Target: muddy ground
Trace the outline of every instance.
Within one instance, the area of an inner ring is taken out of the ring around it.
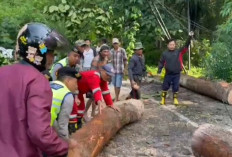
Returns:
[[[144,117],[138,122],[126,126],[118,132],[118,133],[103,150],[99,157],[146,157],[144,156],[153,157],[193,157],[191,149],[191,138],[193,133],[200,124],[209,123],[218,125],[232,129],[232,120],[230,119],[229,112],[232,117],[232,106],[229,106],[218,101],[195,93],[183,88],[180,88],[179,95],[179,99],[181,106],[175,107],[172,103],[172,94],[170,90],[166,106],[160,106],[158,102],[161,99],[158,92],[161,90],[161,84],[156,81],[152,83],[145,83],[142,88],[143,100],[145,107]]]

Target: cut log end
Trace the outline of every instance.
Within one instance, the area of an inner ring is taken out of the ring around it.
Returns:
[[[232,105],[232,90],[230,90],[228,94],[228,99],[227,100],[229,105]]]
[[[223,128],[209,124],[205,124],[201,126],[195,131],[195,132],[192,139],[192,149],[195,156],[196,157],[232,157],[232,132]]]

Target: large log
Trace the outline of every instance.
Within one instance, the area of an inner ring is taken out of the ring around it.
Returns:
[[[192,139],[192,149],[195,156],[196,157],[232,157],[232,132],[223,128],[220,128],[220,127],[208,124],[203,124],[205,125],[200,126],[195,132]]]
[[[115,103],[115,104],[118,108],[119,106],[120,112],[114,110],[110,108],[106,108],[102,111],[101,115],[98,115],[94,118],[82,128],[75,133],[73,134],[72,139],[73,138],[77,141],[78,145],[78,147],[73,150],[70,150],[69,153],[68,157],[96,157],[102,150],[104,145],[108,143],[111,138],[117,133],[117,131],[127,124],[137,121],[142,117],[144,110],[144,106],[141,100],[127,100],[127,101],[123,101]]]
[[[190,76],[184,75],[182,75],[180,81],[180,85],[184,87],[200,94],[205,95],[210,97],[221,101],[228,104],[232,105],[232,85],[226,82],[215,82],[207,80],[202,79],[198,79]]]

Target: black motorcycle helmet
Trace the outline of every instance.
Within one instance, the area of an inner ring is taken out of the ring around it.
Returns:
[[[22,27],[22,28],[19,32],[17,37],[17,41],[16,50],[23,59],[25,61],[32,65],[37,69],[41,71],[45,70],[46,58],[46,53],[53,52],[56,50],[63,50],[63,52],[68,52],[64,49],[69,47],[69,42],[60,34],[41,23],[29,23]]]

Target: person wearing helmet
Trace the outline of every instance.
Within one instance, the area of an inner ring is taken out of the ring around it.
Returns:
[[[0,145],[0,152],[1,156],[18,157],[41,157],[43,152],[49,156],[62,156],[67,154],[69,148],[76,147],[77,144],[75,140],[71,139],[69,141],[65,141],[59,138],[55,130],[50,126],[51,120],[51,112],[52,92],[48,81],[41,72],[45,70],[46,58],[47,53],[51,53],[58,49],[67,45],[67,41],[63,36],[41,23],[28,23],[18,32],[16,50],[22,58],[20,62],[16,64],[5,66],[0,68],[0,84],[1,88],[0,97],[1,101],[0,120]]]

